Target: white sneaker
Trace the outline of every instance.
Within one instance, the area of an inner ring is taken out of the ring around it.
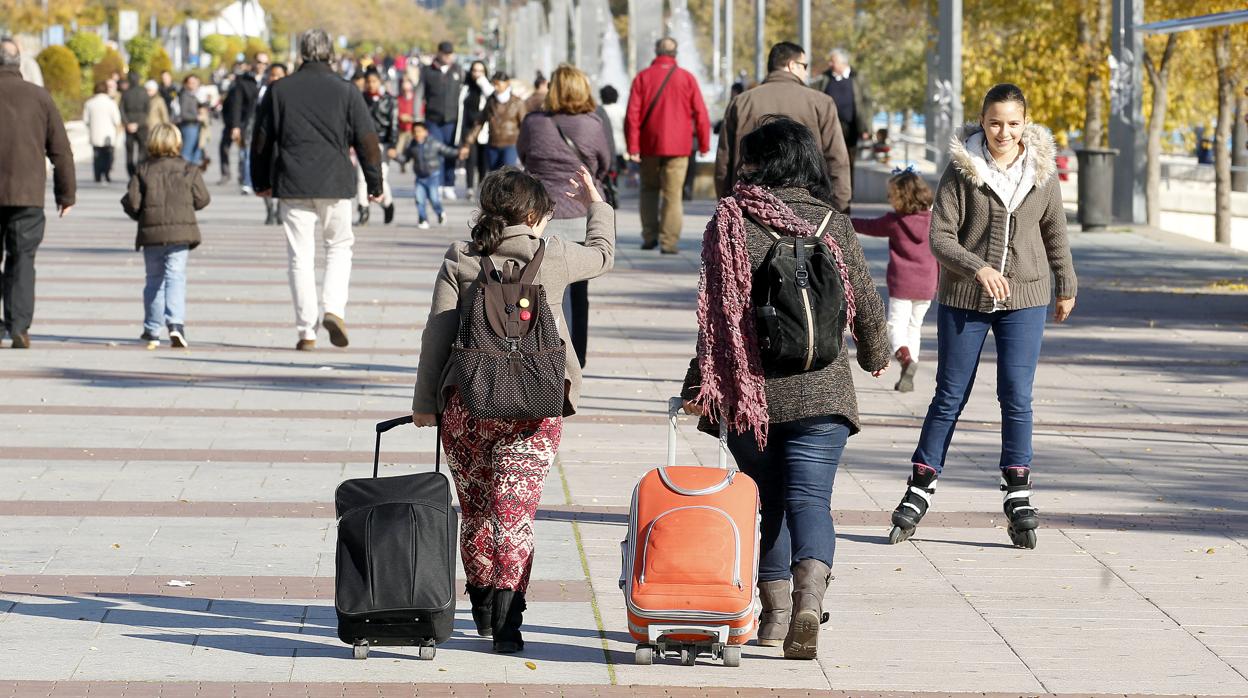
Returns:
[[[443,198],[447,200],[456,200],[459,198],[456,192],[454,187],[443,187]]]
[[[241,193],[244,195],[249,196],[254,194],[254,189],[250,186],[244,184],[241,188]]]
[[[418,225],[418,229],[426,230],[430,228],[430,224],[426,221],[420,221]]]

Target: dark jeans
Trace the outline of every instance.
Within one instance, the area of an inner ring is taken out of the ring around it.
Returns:
[[[223,131],[221,135],[219,147],[220,170],[223,181],[230,179],[230,171],[229,154],[233,143],[230,137],[230,130],[227,126]]]
[[[45,218],[43,209],[38,207],[0,207],[0,255],[3,259],[3,270],[0,274],[0,295],[3,305],[4,327],[11,337],[27,332],[32,322],[35,302],[35,255],[44,236]]]
[[[496,147],[488,145],[484,147],[486,155],[488,170],[492,172],[507,166],[514,167],[519,164],[518,150],[516,146],[508,146]]]
[[[144,125],[140,125],[134,133],[127,132],[125,138],[126,162],[128,176],[134,174],[138,166],[146,160],[147,150],[148,128]]]
[[[111,181],[111,170],[113,163],[114,153],[114,149],[112,145],[103,147],[94,147],[93,170],[95,183],[104,180]]]
[[[428,122],[430,134],[445,144],[455,147],[454,141],[456,129],[456,120],[446,123]],[[444,159],[442,171],[442,186],[453,187],[455,183],[455,172],[457,160],[457,156],[449,156]]]
[[[741,470],[755,480],[759,488],[761,504],[761,549],[758,578],[760,582],[790,579],[793,565],[805,559],[818,559],[831,567],[835,550],[835,530],[830,508],[830,500],[840,458],[851,430],[849,422],[840,416],[821,416],[770,425],[767,449],[760,452],[752,433],[729,435],[729,448]]]
[[[997,369],[997,392],[1002,414],[1000,467],[1032,464],[1032,389],[1041,347],[1047,310],[1046,306],[989,313],[953,308],[939,303],[937,311],[938,341],[938,362],[935,394],[929,408],[912,462],[925,464],[941,472],[958,419],[970,396],[987,334],[991,329],[995,341]]]

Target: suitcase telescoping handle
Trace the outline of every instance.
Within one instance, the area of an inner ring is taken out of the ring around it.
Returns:
[[[379,463],[381,435],[386,432],[396,427],[412,423],[411,414],[380,422],[376,424],[376,434],[374,460],[373,478],[377,478],[379,473]],[[435,446],[435,472],[440,472],[441,419],[439,414],[437,422],[437,432]]]
[[[684,399],[680,397],[671,397],[668,402],[668,419],[669,425],[667,446],[667,466],[674,466],[676,459],[676,446],[677,424],[678,417],[682,414],[689,414],[684,411]],[[729,463],[726,425],[721,421],[719,425],[719,443],[718,464],[721,469],[735,469],[735,460],[731,467]]]

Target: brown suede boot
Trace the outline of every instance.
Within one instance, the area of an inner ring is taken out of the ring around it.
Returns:
[[[762,606],[757,637],[757,641],[760,646],[773,647],[782,645],[790,624],[792,612],[792,599],[789,580],[759,582],[759,593]]]
[[[821,623],[827,621],[827,614],[823,613],[822,603],[830,578],[830,567],[821,561],[812,558],[799,561],[794,567],[794,581],[792,617],[788,632],[784,640],[784,655],[786,659],[816,659],[819,628]]]

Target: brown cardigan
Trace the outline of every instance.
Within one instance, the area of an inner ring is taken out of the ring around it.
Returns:
[[[448,389],[456,384],[449,358],[459,325],[459,309],[461,302],[471,298],[481,273],[480,254],[472,250],[470,243],[462,241],[450,245],[436,280],[430,312],[423,334],[412,408],[415,413],[442,413]],[[566,346],[572,345],[562,314],[562,301],[566,287],[573,282],[592,279],[607,273],[613,267],[615,248],[615,227],[614,210],[607,204],[600,202],[590,204],[585,244],[570,243],[558,238],[548,238],[544,260],[535,282],[541,284],[559,326],[559,333]],[[529,226],[518,225],[505,228],[500,246],[491,256],[496,266],[510,259],[527,265],[538,248],[539,238]],[[580,390],[581,372],[578,362],[571,360],[566,363],[566,378],[570,384],[566,414],[575,412]]]
[[[937,302],[954,308],[991,312],[992,298],[974,278],[985,265],[1000,270],[1005,259],[1004,275],[1010,286],[1009,310],[1048,305],[1054,290],[1050,271],[1055,279],[1056,296],[1075,298],[1078,284],[1067,238],[1067,225],[1056,170],[1054,141],[1048,130],[1032,123],[1025,128],[1021,142],[1034,162],[1035,184],[1011,215],[1001,199],[981,177],[982,158],[966,145],[982,131],[978,124],[969,124],[952,139],[949,162],[938,186],[931,220],[930,247],[940,266]]]

